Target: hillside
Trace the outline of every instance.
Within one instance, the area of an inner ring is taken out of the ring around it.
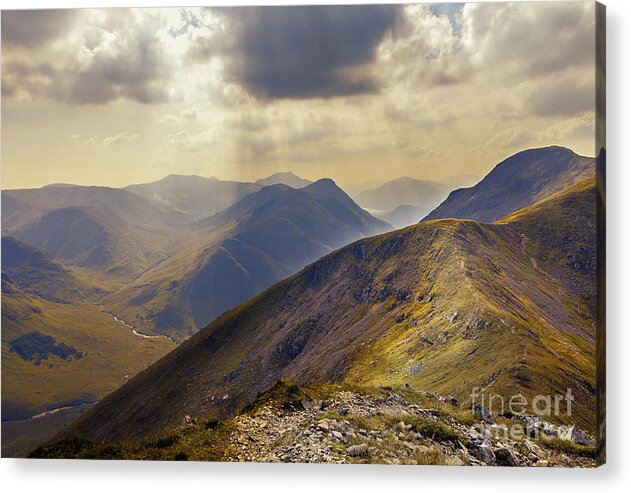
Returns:
[[[170,175],[156,182],[132,185],[126,186],[125,190],[189,216],[191,221],[205,218],[213,215],[227,208],[249,194],[259,190],[261,186],[254,184],[220,180],[216,178],[206,178],[198,176]]]
[[[370,210],[383,211],[381,212],[392,211],[402,205],[408,205],[422,207],[429,209],[436,207],[447,195],[450,189],[446,184],[432,181],[416,179],[408,177],[401,177],[386,183],[374,189],[366,190],[359,193],[354,198],[359,205]]]
[[[176,428],[187,415],[199,420],[221,419],[232,415],[282,378],[302,384],[335,383],[373,387],[410,385],[414,389],[449,394],[466,406],[473,390],[508,397],[520,393],[528,400],[539,394],[552,395],[570,388],[575,398],[572,412],[546,418],[555,423],[576,424],[592,432],[595,428],[595,312],[590,294],[596,290],[594,253],[596,208],[595,180],[591,178],[576,185],[549,200],[493,225],[455,218],[425,222],[387,234],[358,241],[327,256],[225,314],[91,409],[59,436],[111,441],[145,437]]]
[[[23,242],[44,251],[53,258],[67,265],[90,269],[96,273],[125,281],[133,279],[168,256],[177,241],[179,223],[189,221],[181,213],[150,202],[127,191],[104,187],[92,187],[52,185],[38,189],[10,190],[2,192],[2,220],[3,234],[11,235]]]
[[[132,279],[164,259],[171,241],[165,233],[132,226],[113,214],[109,214],[93,207],[66,207],[44,213],[41,217],[13,232],[18,239],[41,250],[68,265],[93,269],[99,272],[124,279]]]
[[[460,218],[488,222],[497,220],[515,211],[536,203],[582,179],[595,176],[595,162],[594,158],[580,156],[569,149],[557,146],[526,150],[518,153],[497,164],[485,178],[472,187],[452,191],[445,201],[422,220],[426,221],[443,218]]]
[[[330,180],[321,180],[303,189],[296,190],[284,185],[270,186],[248,196],[219,214],[188,226],[191,238],[188,245],[180,252],[136,280],[128,287],[103,300],[104,304],[126,322],[145,331],[166,334],[178,339],[191,335],[216,317],[329,252],[352,241],[390,229],[389,225],[374,218],[360,208]]]
[[[51,258],[45,253],[15,239],[11,237],[2,236],[2,272],[20,289],[35,296],[59,303],[78,303],[97,298],[105,293],[94,282],[82,278]]]

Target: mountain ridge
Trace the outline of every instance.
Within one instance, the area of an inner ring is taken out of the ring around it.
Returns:
[[[233,414],[282,377],[303,384],[344,382],[363,386],[408,384],[429,391],[452,394],[464,402],[474,386],[502,395],[521,393],[528,398],[570,386],[576,398],[574,415],[553,417],[594,429],[594,314],[591,300],[582,297],[577,285],[595,288],[595,263],[568,260],[566,252],[576,238],[595,249],[595,233],[589,222],[595,220],[595,181],[589,178],[544,207],[503,222],[491,224],[459,219],[438,219],[355,242],[328,255],[220,317],[90,410],[57,438],[72,436],[111,441],[147,436],[176,427],[186,414],[201,419],[220,419]],[[547,232],[563,231],[550,240]],[[585,250],[585,258],[595,254]]]

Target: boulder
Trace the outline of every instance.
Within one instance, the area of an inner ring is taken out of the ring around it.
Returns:
[[[501,447],[494,450],[495,455],[497,464],[503,466],[508,466],[515,467],[521,465],[519,460],[511,449],[505,447]]]
[[[322,431],[328,432],[330,429],[330,425],[328,420],[326,419],[321,419],[317,424],[317,428]]]
[[[483,442],[480,444],[473,444],[469,451],[472,456],[483,462],[488,465],[494,465],[496,462],[496,457],[494,452],[491,446],[487,442]]]
[[[363,443],[362,444],[350,446],[347,450],[347,455],[351,457],[360,457],[367,456],[368,454],[369,448],[367,444]]]
[[[595,446],[595,441],[590,437],[586,433],[575,426],[559,426],[558,429],[558,437],[564,440],[568,440],[580,445]]]

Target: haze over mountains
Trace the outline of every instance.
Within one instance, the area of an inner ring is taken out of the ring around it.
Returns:
[[[450,190],[452,190],[459,184],[475,181],[471,176],[463,176],[450,178],[444,182],[440,182],[404,177],[389,181],[375,188],[367,189],[355,195],[355,199],[359,205],[365,208],[377,217],[386,221],[398,229],[416,223],[429,213],[445,199]]]
[[[248,196],[224,211],[208,219],[191,224],[186,229],[195,240],[171,258],[142,276],[126,288],[106,298],[104,302],[124,319],[148,331],[168,334],[178,339],[190,335],[217,316],[298,270],[308,263],[337,248],[360,238],[389,230],[390,225],[374,218],[353,203],[351,199],[330,180],[321,180],[298,191],[285,185],[270,186]]]
[[[235,203],[250,193],[260,190],[261,186],[254,184],[219,180],[215,178],[204,178],[199,176],[169,175],[163,179],[152,183],[129,185],[124,189],[150,200],[168,206],[188,216],[190,220],[196,220],[211,216]]]
[[[596,194],[594,178],[581,181],[550,198],[491,225],[457,218],[432,221],[354,243],[329,255],[221,317],[79,418],[63,435],[110,441],[147,436],[178,426],[185,415],[206,419],[223,418],[253,400],[258,392],[271,387],[280,377],[300,383],[345,382],[364,386],[403,385],[454,395],[464,401],[473,387],[492,388],[494,393],[513,395],[519,391],[528,398],[571,386],[576,396],[575,419],[583,426],[594,427],[594,337],[595,247]]]
[[[360,206],[370,209],[381,211],[391,211],[401,205],[409,205],[431,209],[437,205],[446,197],[450,190],[448,186],[442,183],[427,180],[423,180],[407,177],[401,177],[386,183],[374,189],[363,191],[356,195],[355,199]]]
[[[2,192],[2,232],[40,249],[67,265],[91,269],[95,272],[128,281],[167,257],[173,242],[171,233],[176,226],[185,220],[185,216],[169,207],[152,203],[126,190],[105,187],[65,186],[54,185],[38,189],[10,190]]]
[[[280,172],[258,180],[255,182],[262,187],[273,185],[282,184],[298,189],[299,188],[303,188],[311,184],[312,182],[308,180],[301,178],[298,176],[291,172]]]

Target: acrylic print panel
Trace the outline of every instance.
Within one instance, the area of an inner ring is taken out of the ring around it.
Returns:
[[[604,193],[605,125],[604,8],[592,1],[440,4],[2,11],[2,455],[6,457],[349,463],[539,467],[592,467],[604,462]]]

